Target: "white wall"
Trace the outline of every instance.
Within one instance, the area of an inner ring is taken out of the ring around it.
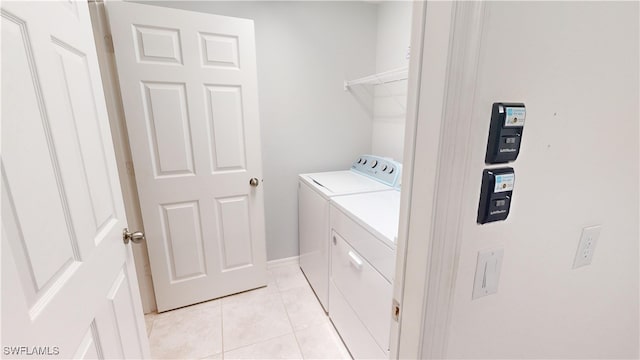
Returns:
[[[357,156],[371,151],[371,99],[361,94],[354,95],[343,91],[343,80],[367,75],[375,71],[377,4],[359,1],[330,2],[222,1],[164,1],[147,3],[157,5],[207,13],[253,19],[255,22],[260,115],[261,124],[264,178],[267,254],[269,260],[298,256],[297,211],[297,177],[299,173],[347,169]]]
[[[374,87],[373,125],[372,138],[372,154],[391,157],[402,162],[404,146],[404,134],[407,94],[407,80]],[[377,15],[376,72],[382,72],[409,66],[409,61],[407,54],[410,41],[412,1],[388,1],[379,3]]]
[[[469,152],[462,231],[462,244],[457,275],[447,355],[452,358],[639,358],[639,233],[638,229],[639,209],[639,29],[638,3],[584,2],[490,2],[487,7],[471,132],[473,150]],[[507,221],[483,225],[475,224],[491,107],[493,101],[523,101],[527,107],[527,117],[520,156],[514,164],[516,180],[511,213]],[[493,248],[505,248],[498,293],[471,301],[477,252]],[[601,223],[603,228],[591,265],[573,270],[572,265],[582,227]]]

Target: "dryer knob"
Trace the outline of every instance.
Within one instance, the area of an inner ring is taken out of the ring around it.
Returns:
[[[373,160],[372,164],[371,162],[371,167],[374,168],[377,166],[378,162],[377,160]]]
[[[386,171],[388,168],[388,166],[387,165],[383,165],[382,171]]]

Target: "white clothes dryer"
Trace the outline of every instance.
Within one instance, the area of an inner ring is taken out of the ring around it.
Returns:
[[[354,359],[388,359],[391,318],[392,298],[400,204],[400,190],[349,195],[333,198],[330,207],[331,241],[331,266],[329,291],[330,305],[329,316]]]
[[[304,174],[299,175],[298,193],[299,217],[299,263],[302,270],[324,309],[328,313],[329,307],[330,236],[329,215],[329,207],[330,199],[339,196],[369,192],[393,191],[393,187],[397,185],[401,176],[401,164],[390,159],[369,155],[364,155],[354,162],[350,170]]]

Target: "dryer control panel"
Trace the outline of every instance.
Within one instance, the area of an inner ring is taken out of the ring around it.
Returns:
[[[352,170],[377,180],[384,184],[394,187],[398,185],[401,179],[402,165],[395,161],[390,159],[372,155],[361,155],[352,165],[351,170]]]

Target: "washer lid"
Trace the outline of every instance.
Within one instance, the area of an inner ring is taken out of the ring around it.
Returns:
[[[374,192],[333,197],[331,201],[351,218],[389,246],[395,249],[399,224],[400,200],[400,192],[396,190],[388,191]]]
[[[336,171],[334,172],[328,172],[305,174],[305,176],[312,180],[315,184],[324,189],[331,195],[351,194],[363,192],[388,190],[392,188],[388,186],[368,177],[353,171]]]

